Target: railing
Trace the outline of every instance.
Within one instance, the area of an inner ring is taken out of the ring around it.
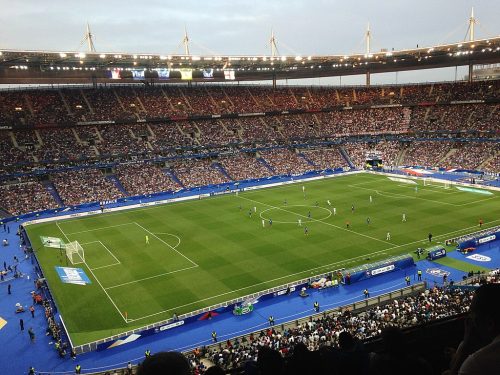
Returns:
[[[377,296],[332,309],[327,310],[320,313],[296,320],[289,321],[281,324],[282,330],[295,327],[299,325],[320,317],[347,309],[354,313],[361,312],[371,307],[392,301],[396,299],[415,294],[425,290],[428,286],[424,281],[404,288]],[[126,369],[122,368],[109,369],[98,372],[88,373],[90,375],[103,375],[111,373],[119,375],[123,375],[128,374]],[[207,350],[219,348],[219,344],[215,343],[207,346]],[[239,339],[248,335],[242,335],[228,340],[234,343],[235,339]],[[134,366],[132,374],[135,374],[138,366]],[[60,375],[73,374],[73,372],[65,372]],[[40,372],[41,375],[45,374],[48,375],[49,373]],[[185,354],[189,354],[189,350],[183,353]],[[280,287],[272,288],[273,290]]]
[[[56,83],[54,84],[48,84],[44,85],[40,84],[26,85],[8,85],[10,87],[0,88],[0,92],[32,91],[39,90],[79,89],[84,88],[94,89],[93,83],[72,84],[62,84]],[[291,87],[315,89],[353,89],[357,88],[362,89],[366,89],[365,85],[354,84],[324,85],[298,84],[294,85],[289,83],[285,80],[278,80],[277,82],[285,81],[287,83],[278,84],[279,87],[287,88]],[[374,89],[388,87],[426,86],[440,84],[450,85],[458,83],[464,83],[469,81],[453,79],[445,81],[432,81],[412,83],[388,83],[372,85],[371,88]],[[192,82],[196,85],[199,84],[209,85],[213,87],[232,87],[234,86],[246,88],[272,88],[272,84],[246,83],[242,84],[237,81],[232,81],[222,84],[219,82]],[[98,84],[98,88],[132,87],[136,88],[139,86],[145,87],[142,82],[134,83],[127,83],[113,82],[112,84],[108,83],[102,83]],[[179,87],[186,88],[187,84],[159,82],[154,86]],[[474,82],[483,81],[481,80],[475,80]]]
[[[74,347],[75,352],[78,354],[96,350],[100,344],[102,344],[113,341],[125,336],[151,329],[175,322],[175,321],[187,319],[207,312],[216,310],[222,307],[226,307],[246,301],[250,300],[254,300],[262,296],[281,291],[286,291],[287,289],[308,283],[311,279],[317,279],[326,276],[326,273],[321,273],[303,279],[288,283],[240,297],[203,308],[184,314],[164,320],[129,331],[108,337],[92,342]],[[335,274],[343,269],[339,269],[327,273]]]
[[[377,296],[359,301],[346,305],[323,311],[323,312],[299,319],[286,322],[281,324],[282,329],[293,328],[299,325],[327,315],[345,310],[348,310],[355,313],[361,312],[371,307],[385,303],[404,297],[418,293],[425,290],[427,286],[426,282],[420,282],[404,288]],[[210,349],[218,348],[220,344],[212,344],[206,347],[210,352]],[[244,335],[239,337],[228,340],[233,342],[238,338],[246,336]]]

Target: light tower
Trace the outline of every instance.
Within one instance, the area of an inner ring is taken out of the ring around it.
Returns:
[[[95,46],[93,40],[94,35],[91,32],[90,27],[88,21],[86,25],[86,30],[83,38],[80,44],[80,45],[84,45],[82,44],[87,43],[88,48],[88,52],[95,53],[96,51]]]
[[[275,64],[273,63],[274,59],[278,57],[279,53],[277,47],[276,39],[274,34],[274,30],[271,30],[271,37],[269,43],[270,43],[271,51],[271,65]],[[273,69],[272,80],[272,84],[274,90],[276,87],[276,75]]]
[[[370,50],[371,36],[370,25],[368,22],[367,29],[365,34],[366,48],[366,57],[367,59],[370,54]],[[366,75],[366,86],[370,87],[370,73],[369,68],[367,68]]]
[[[365,36],[366,42],[366,53],[367,55],[370,54],[370,46],[371,38],[370,25],[368,22],[367,29]]]
[[[188,36],[186,26],[185,29],[184,36],[182,40],[182,44],[184,45],[184,53],[187,57],[188,56],[190,55],[189,44],[189,38]]]
[[[471,15],[468,22],[468,28],[466,36],[466,38],[468,33],[469,37],[468,41],[473,42],[475,39],[475,33],[474,35],[476,20],[474,16],[474,9],[472,6],[471,11]],[[469,72],[468,81],[471,82],[473,81],[473,64],[469,64]]]
[[[271,57],[273,58],[280,55],[279,54],[277,47],[276,39],[273,30],[271,30],[270,46],[271,48]]]
[[[469,41],[474,41],[475,36],[474,33],[475,28],[476,20],[474,16],[474,9],[472,6],[471,11],[471,15],[469,19],[469,24],[467,32],[469,35]]]

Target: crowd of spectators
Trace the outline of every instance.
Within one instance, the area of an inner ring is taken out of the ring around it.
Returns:
[[[374,151],[381,153],[384,165],[415,165],[473,169],[480,167],[488,172],[499,172],[498,147],[493,140],[500,127],[500,109],[497,104],[481,103],[440,104],[452,100],[474,100],[497,97],[500,90],[499,81],[489,82],[396,86],[336,88],[285,87],[274,90],[270,87],[200,86],[191,87],[175,86],[126,86],[122,87],[0,91],[0,124],[7,123],[14,128],[0,131],[0,156],[4,162],[0,168],[2,176],[20,172],[53,174],[52,170],[77,166],[112,165],[147,159],[200,156],[213,158],[229,150],[232,156],[220,158],[222,167],[227,169],[229,177],[206,161],[171,162],[173,175],[179,174],[187,187],[217,184],[232,179],[258,178],[272,174],[298,174],[328,166],[346,166],[344,157],[324,145],[325,141],[339,143],[355,166],[364,168],[367,152]],[[430,106],[347,109],[310,113],[192,120],[180,119],[165,123],[136,123],[140,119],[212,113],[249,112],[285,109],[312,109],[331,108],[340,105],[414,103],[439,103]],[[133,124],[105,124],[69,127],[33,128],[15,129],[18,124],[51,124],[59,122],[118,119],[134,119]],[[260,150],[262,162],[253,157],[238,154],[250,148]],[[311,147],[316,151],[305,151],[304,158],[291,149],[307,150]],[[96,198],[97,192],[81,198],[81,202]]]
[[[136,125],[104,125],[99,128],[99,132],[102,138],[102,141],[96,145],[101,155],[140,154],[148,153],[152,151],[148,143],[147,139],[138,138],[137,139],[132,130],[136,128]]]
[[[403,133],[407,132],[411,117],[411,110],[408,108],[376,108],[372,109],[351,110],[330,112],[315,114],[318,124],[317,133],[322,136],[331,138],[341,136],[346,136],[364,134],[370,134]]]
[[[143,116],[147,119],[158,117],[158,118],[174,116],[180,113],[174,109],[177,108],[173,106],[171,101],[166,95],[161,87],[157,88],[153,87],[149,87],[145,88],[136,89],[138,96],[138,100],[142,105],[143,108],[147,110]],[[182,112],[179,114],[183,114]]]
[[[197,159],[177,160],[171,163],[170,167],[172,171],[185,188],[199,187],[208,185],[225,183],[230,181],[228,177],[223,174],[221,170],[215,167],[212,160],[207,158],[208,159]]]
[[[140,163],[138,164],[133,164],[121,165],[116,168],[116,175],[127,192],[130,196],[141,195],[147,195],[160,192],[173,191],[182,188],[158,167],[150,164]]]
[[[20,178],[13,182],[3,183],[0,187],[0,206],[13,215],[18,215],[23,213],[40,211],[46,209],[57,208],[58,206],[52,195],[48,192],[42,184],[35,179],[23,177],[25,178]]]
[[[209,120],[207,121],[198,121],[194,122],[200,131],[200,136],[199,143],[205,146],[218,145],[232,144],[241,142],[238,136],[238,134],[228,130],[225,125],[230,121]]]
[[[191,87],[174,86],[144,87],[133,86],[90,88],[60,89],[21,91],[6,91],[0,93],[0,124],[26,124],[31,123],[44,124],[65,123],[73,121],[99,121],[127,119],[131,120],[201,114],[250,113],[281,110],[300,109],[318,109],[338,106],[395,104],[400,103],[440,103],[453,101],[480,100],[497,97],[500,89],[499,81],[470,83],[459,82],[406,86],[355,87],[335,88],[299,88],[279,87],[275,89],[268,87],[195,86]]]
[[[180,123],[168,123],[166,124],[153,124],[149,125],[149,126],[155,136],[149,141],[154,150],[160,151],[165,149],[186,146],[192,146],[194,143],[194,139],[195,133],[190,134],[182,131],[180,127]]]
[[[484,164],[483,169],[484,170],[491,173],[498,173],[499,170],[500,172],[500,149],[499,151],[497,147],[496,155],[494,156],[490,159]]]
[[[248,143],[261,142],[268,144],[275,144],[277,140],[284,138],[280,132],[279,133],[278,125],[273,123],[274,115],[271,119],[265,120],[261,117],[249,117],[238,119],[241,125],[242,131],[241,135],[244,143]]]
[[[451,151],[454,146],[454,142],[444,141],[416,141],[407,144],[401,163],[403,165],[410,165],[432,167],[436,166]]]
[[[30,149],[36,148],[40,146],[40,144],[35,131],[27,130],[23,130],[19,131],[13,131],[12,133],[18,145],[22,147],[26,147]]]
[[[496,106],[484,104],[460,104],[462,105],[439,106],[414,108],[411,117],[410,130],[417,132],[434,132],[438,131],[457,132],[494,132],[500,125],[500,118],[495,115],[496,111]]]
[[[222,113],[220,114],[229,113],[236,113],[235,109],[231,99],[225,92],[225,88],[219,86],[215,86],[207,89],[207,96],[211,98],[215,105],[216,106],[215,113]],[[201,113],[207,113],[206,110]]]
[[[103,173],[99,170],[93,169],[83,169],[81,170],[74,170],[58,173],[51,175],[51,179],[58,193],[65,205],[70,206],[92,202],[98,202],[107,200],[111,200],[123,197],[123,195],[114,183],[105,177]]]
[[[228,86],[223,88],[227,96],[230,100],[236,113],[245,113],[243,112],[253,113],[260,112],[261,109],[257,101],[252,94],[250,89],[245,87],[236,87]]]
[[[348,143],[341,145],[344,149],[354,165],[358,168],[364,168],[367,159],[367,155],[371,153],[376,156],[380,156],[381,159],[384,165],[396,166],[398,161],[397,159],[400,154],[401,150],[400,142],[396,141],[383,141],[371,142],[364,142]]]
[[[19,148],[14,146],[12,138],[10,132],[0,131],[0,158],[2,161],[2,165],[0,165],[0,173],[3,174],[10,171],[14,165],[24,163],[29,163],[35,161]]]
[[[268,348],[278,352],[289,366],[282,374],[292,374],[301,373],[292,367],[298,365],[295,358],[301,351],[302,359],[309,363],[302,363],[309,371],[302,373],[324,373],[316,366],[325,366],[325,360],[334,360],[329,356],[321,361],[320,351],[328,350],[322,354],[333,353],[329,350],[345,350],[346,339],[359,345],[366,339],[379,336],[392,327],[401,329],[418,325],[467,312],[474,292],[466,290],[450,290],[434,287],[418,294],[409,296],[373,307],[365,311],[354,313],[347,309],[325,314],[311,318],[308,322],[299,323],[295,327],[282,329],[274,326],[260,332],[231,340],[214,347],[194,352],[199,356],[206,356],[215,364],[225,370],[248,368],[249,363],[259,361],[262,348]],[[370,362],[368,353],[364,356],[357,356],[357,360],[363,363],[350,363],[349,373],[368,373]],[[330,371],[342,373],[337,362]],[[317,372],[308,372],[316,367]]]
[[[77,160],[89,158],[95,156],[94,152],[87,146],[77,141],[72,129],[63,128],[56,131],[53,129],[41,129],[37,131],[40,136],[43,143],[34,153],[34,154],[39,161],[47,161],[45,162],[64,160]]]
[[[348,167],[348,163],[342,155],[340,151],[337,147],[332,148],[321,148],[310,150],[305,150],[301,152],[305,158],[309,160],[314,164],[317,169],[331,169]]]
[[[260,152],[260,155],[273,170],[275,175],[291,175],[302,174],[312,170],[317,169],[312,164],[308,163],[306,159],[300,156],[294,151],[286,149],[274,149]]]
[[[25,125],[29,124],[32,118],[32,113],[29,108],[25,93],[24,91],[6,91],[0,93],[0,125]]]
[[[262,149],[254,156],[236,148],[221,153],[218,159],[209,159],[209,154],[194,150],[180,152],[182,157],[193,157],[195,152],[205,158],[179,159],[179,150],[169,140],[165,134],[169,132],[182,141],[186,135],[175,124],[155,125],[141,125],[137,127],[109,125],[99,132],[92,128],[87,128],[91,135],[97,137],[96,145],[103,153],[94,162],[118,164],[118,177],[125,187],[129,195],[137,195],[224,183],[233,180],[255,179],[275,175],[296,175],[316,170],[349,166],[347,156],[356,168],[364,169],[369,153],[380,158],[384,166],[411,165],[452,168],[475,169],[480,168],[492,172],[500,170],[498,145],[494,142],[459,142],[436,139],[431,141],[385,140],[375,139],[368,141],[342,143],[338,146],[316,146],[312,148],[300,148],[283,147]],[[77,160],[83,157],[91,158],[94,147],[84,145],[75,140],[72,145],[74,134],[69,128],[53,134],[48,130],[38,130],[43,143],[39,148],[23,152],[9,145],[9,136],[2,139],[5,147],[15,160],[26,162],[26,157],[36,155],[40,160],[51,159],[42,170],[40,162],[33,164],[33,170],[45,173],[55,184],[57,190],[65,204],[70,205],[117,198],[122,196],[115,185],[106,179],[99,170],[88,168],[96,165],[85,160]],[[33,195],[39,198],[39,205],[32,205],[34,210],[54,207],[50,204],[45,204],[47,197],[52,202],[51,197],[42,185],[36,183],[36,192],[31,188],[25,202],[21,194],[17,204],[15,199],[0,206],[12,213],[26,212],[29,198]],[[129,161],[138,162],[153,155],[149,144],[156,148],[155,152],[169,159],[169,172],[180,179],[181,186],[158,168],[141,163],[134,167],[130,166]],[[51,172],[51,170],[72,166],[87,166],[86,171]],[[4,173],[20,170],[21,166],[5,164]],[[194,137],[199,127],[192,123],[190,130]],[[106,148],[107,142],[99,140],[102,133],[113,147]],[[45,143],[62,144],[60,150],[54,145],[44,149]],[[223,124],[215,121],[212,125],[228,131]],[[115,144],[111,135],[122,138]],[[14,193],[19,188],[10,187]],[[109,158],[105,158],[104,152],[109,153]],[[158,134],[162,134],[161,143]],[[170,150],[161,153],[161,149]],[[125,159],[115,155],[124,155]],[[69,159],[71,164],[65,163]]]
[[[302,115],[286,115],[282,116],[278,116],[271,118],[280,124],[281,122],[280,130],[286,140],[299,140],[317,137],[318,135],[315,131],[314,124],[307,121],[312,116]]]
[[[243,153],[229,156],[219,157],[218,161],[233,180],[238,181],[249,179],[256,179],[271,176],[271,171],[267,168],[261,162],[256,159],[255,155],[251,155]]]
[[[494,145],[488,142],[467,142],[467,143],[454,144],[454,152],[452,153],[446,158],[436,165],[441,167],[450,168],[454,168],[475,170],[486,160],[493,156],[498,149],[498,145]]]
[[[26,91],[27,100],[30,105],[33,112],[32,122],[36,124],[54,124],[71,122],[72,118],[68,115],[68,111],[62,99],[60,92],[57,90],[44,90],[43,95],[42,95],[37,91]]]
[[[187,114],[192,115],[197,115],[209,113],[221,113],[221,111],[212,97],[208,93],[206,87],[192,87],[185,90],[183,94],[187,99],[188,108],[187,109]]]
[[[89,107],[89,103],[85,99],[83,93],[83,89],[60,89],[61,97],[63,101],[67,104],[69,115],[74,117],[75,121],[87,121],[87,115],[89,121],[91,112]]]
[[[109,88],[102,88],[98,89],[90,89],[82,90],[82,95],[84,95],[85,99],[89,104],[91,109],[91,113],[86,115],[86,121],[98,121],[115,120],[128,119],[132,121],[137,119],[129,108],[124,108],[118,99],[118,97],[113,89]]]
[[[127,87],[119,87],[114,89],[117,98],[124,111],[129,112],[133,114],[138,118],[145,117],[147,112],[144,107],[137,94],[134,87],[129,88]]]

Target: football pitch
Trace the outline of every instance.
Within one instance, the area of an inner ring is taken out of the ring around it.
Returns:
[[[276,187],[217,196],[204,199],[187,201],[25,226],[74,345],[80,345],[121,333],[182,314],[325,272],[380,260],[395,255],[413,253],[416,247],[429,247],[428,234],[433,233],[433,244],[458,235],[478,230],[478,222],[481,217],[487,227],[500,224],[500,193],[486,195],[437,184],[429,186],[392,180],[385,176],[364,173]],[[63,251],[43,245],[41,236],[60,238],[65,242],[78,241],[84,250],[84,262],[72,266]],[[56,271],[56,266],[81,268],[92,282],[86,285],[63,283]],[[403,222],[403,213],[408,221]]]

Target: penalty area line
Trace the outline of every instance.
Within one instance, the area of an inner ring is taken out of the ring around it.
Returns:
[[[126,323],[128,322],[116,304],[107,292],[99,280],[95,275],[91,268],[89,267],[85,261],[83,263],[87,268],[108,298],[119,314],[125,322]],[[67,240],[69,242],[71,242],[66,234],[59,225],[59,224],[56,220],[56,225]]]

